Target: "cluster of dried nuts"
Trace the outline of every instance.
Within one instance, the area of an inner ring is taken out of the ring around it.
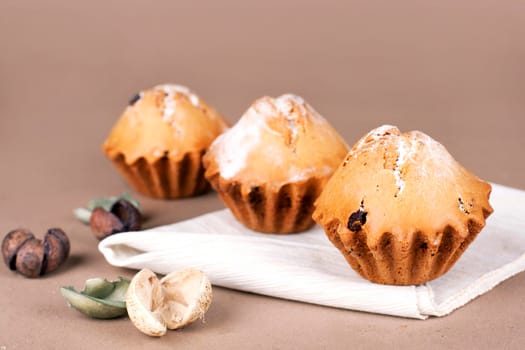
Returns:
[[[8,233],[4,238],[2,244],[2,253],[5,263],[10,269],[28,277],[35,278],[55,270],[69,257],[70,243],[66,234],[60,228],[53,228],[48,230],[43,240],[37,239],[28,229],[18,228]],[[76,217],[86,223],[90,223],[92,231],[99,240],[116,233],[141,229],[142,219],[139,203],[132,197],[125,193],[118,197],[107,197],[89,201],[87,209],[79,208],[74,211]]]
[[[140,230],[143,219],[140,210],[140,205],[136,199],[124,192],[120,197],[108,197],[100,198],[89,201],[86,208],[78,208],[74,210],[75,216],[85,224],[89,224],[93,233],[98,240],[102,240],[110,235],[123,232]]]
[[[142,217],[140,211],[135,206],[125,199],[120,199],[111,206],[109,211],[101,207],[96,207],[92,212],[90,220],[90,226],[95,237],[101,240],[112,234],[123,232],[140,230],[142,223]]]
[[[70,243],[66,234],[60,228],[52,228],[47,231],[43,241],[37,238],[29,231],[25,229],[16,229],[8,233],[5,237],[2,243],[2,254],[5,262],[11,270],[16,271],[24,276],[33,278],[38,277],[55,270],[67,259],[70,249]]]
[[[152,336],[163,336],[168,329],[179,329],[203,317],[211,304],[212,298],[212,290],[210,282],[203,272],[193,269],[188,269],[172,272],[159,280],[153,272],[147,269],[143,269],[136,274],[131,281],[123,278],[112,282],[99,278],[90,279],[86,281],[83,291],[78,292],[72,287],[61,287],[61,293],[70,306],[91,317],[98,318],[112,318],[122,316],[127,312],[135,327],[145,334]]]

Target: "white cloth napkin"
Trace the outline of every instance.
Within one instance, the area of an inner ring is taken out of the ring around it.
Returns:
[[[307,232],[293,235],[267,235],[253,232],[238,223],[228,210],[221,210],[185,221],[140,232],[123,233],[111,236],[101,242],[98,248],[110,264],[135,269],[148,268],[158,273],[165,274],[178,269],[192,267],[205,271],[214,285],[276,297],[341,308],[422,319],[432,316],[444,316],[478,296],[488,291],[501,282],[525,269],[525,191],[494,184],[491,201],[495,211],[489,219],[486,226],[452,269],[445,275],[424,285],[414,286],[389,286],[374,284],[362,278],[353,271],[339,252],[328,240],[320,227],[315,227]]]

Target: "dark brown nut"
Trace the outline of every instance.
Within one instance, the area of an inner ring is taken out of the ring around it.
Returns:
[[[38,277],[41,275],[44,258],[44,247],[40,239],[32,238],[24,243],[20,248],[17,254],[16,259],[16,271],[25,276],[33,278]]]
[[[20,228],[11,231],[6,235],[2,243],[2,254],[5,262],[11,270],[16,270],[15,261],[18,251],[22,244],[26,241],[34,237],[34,235],[26,229]]]
[[[104,239],[108,236],[116,233],[123,232],[124,226],[121,221],[117,216],[112,213],[107,211],[100,207],[98,207],[93,210],[90,220],[91,229],[96,238],[100,240]]]
[[[140,230],[142,223],[142,217],[140,211],[132,204],[128,201],[123,199],[119,199],[111,208],[111,212],[119,218],[124,226],[124,231],[133,231]]]
[[[91,215],[90,224],[92,231],[97,238],[101,240],[113,234],[123,232],[141,230],[142,218],[140,211],[135,206],[125,199],[120,199],[112,206],[110,212],[100,207],[94,209]]]
[[[43,241],[36,238],[30,231],[23,229],[14,230],[8,233],[4,239],[2,245],[2,251],[4,260],[11,270],[15,270],[19,273],[27,277],[35,278],[55,270],[67,259],[70,249],[70,244],[67,235],[59,228],[49,229]]]
[[[69,255],[70,249],[70,244],[69,240],[67,236],[61,229],[57,228],[53,228],[48,230],[44,239],[44,253],[46,258],[43,265],[42,274],[51,272],[55,270],[66,260]]]

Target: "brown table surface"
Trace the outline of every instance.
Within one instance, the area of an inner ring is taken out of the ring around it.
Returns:
[[[483,179],[525,189],[525,114],[525,5],[518,1],[331,1],[315,2],[285,0],[247,1],[94,1],[86,2],[1,0],[0,5],[0,233],[24,225],[40,235],[49,227],[60,226],[68,233],[72,242],[71,256],[61,269],[41,279],[26,279],[0,266],[0,349],[103,349],[132,348],[236,349],[437,348],[524,348],[525,274],[519,274],[446,317],[420,321],[330,308],[276,299],[215,287],[213,304],[203,324],[199,322],[157,340],[138,332],[127,318],[108,321],[92,320],[68,308],[58,292],[61,285],[82,286],[84,279],[95,276],[132,276],[134,272],[109,266],[97,250],[97,242],[88,229],[73,218],[72,209],[93,198],[130,190],[100,151],[101,144],[130,97],[139,90],[164,81],[189,85],[234,123],[256,97],[294,92],[304,97],[339,130],[350,145],[371,128],[386,123],[398,125],[402,130],[420,129],[442,142],[460,162]],[[169,201],[153,200],[138,195],[149,218],[148,227],[170,223],[224,207],[213,192],[197,198]]]

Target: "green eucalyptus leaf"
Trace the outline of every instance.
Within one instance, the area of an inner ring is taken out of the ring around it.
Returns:
[[[91,216],[91,211],[87,209],[83,208],[75,208],[73,212],[75,217],[79,220],[85,224],[89,224]]]
[[[115,288],[115,284],[106,280],[102,278],[93,278],[86,280],[84,290],[80,293],[90,296],[98,298],[104,298],[108,296]]]
[[[125,303],[107,301],[89,296],[78,292],[71,287],[62,287],[60,290],[62,295],[70,306],[90,317],[104,319],[114,318],[125,315],[126,311]]]
[[[120,276],[118,281],[114,282],[114,288],[110,294],[105,297],[105,300],[116,301],[125,300],[127,291],[130,284],[130,280],[122,277],[121,278]]]
[[[126,302],[125,304],[126,293],[129,286],[130,280],[121,277],[116,281],[108,281],[102,278],[93,278],[86,281],[83,291],[79,292],[72,287],[62,287],[60,290],[61,294],[70,306],[90,317],[102,319],[107,319],[119,317],[126,314]]]
[[[91,211],[98,207],[101,207],[106,210],[109,211],[115,202],[118,201],[119,197],[112,196],[110,197],[106,197],[94,199],[89,201],[87,205],[87,209]]]

